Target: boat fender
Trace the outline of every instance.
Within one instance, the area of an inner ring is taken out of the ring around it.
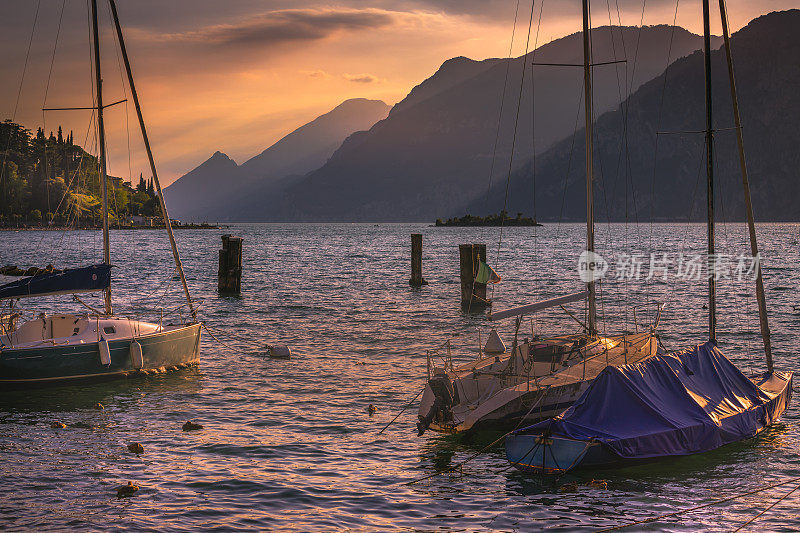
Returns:
[[[131,365],[134,369],[138,370],[143,368],[143,356],[141,344],[137,341],[133,341],[130,346]]]
[[[107,339],[101,338],[98,344],[101,364],[108,366],[111,364],[111,360],[110,349]]]

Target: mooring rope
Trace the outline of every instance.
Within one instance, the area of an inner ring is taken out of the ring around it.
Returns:
[[[485,452],[509,435],[517,431],[522,423],[539,404],[544,398],[549,387],[544,389],[537,400],[533,405],[525,416],[520,421],[515,428],[501,436],[465,460],[447,469],[435,472],[434,473],[402,484],[404,486],[409,486],[445,473],[449,473],[457,470],[463,467],[464,465]]]
[[[240,348],[227,343],[218,338],[211,330],[205,322],[201,322],[202,326],[211,337],[216,341],[232,350],[241,352],[244,351]],[[240,340],[237,341],[246,344],[251,344],[249,345],[254,346],[259,350],[264,350],[265,346],[255,342],[249,341],[251,342]],[[224,334],[217,332],[217,335],[221,336]]]
[[[381,429],[378,433],[378,435],[382,434],[390,425],[394,423],[405,410],[413,404],[420,395],[424,392],[425,388],[424,386],[414,397],[414,398],[407,403],[388,424]]]
[[[793,477],[793,478],[743,493],[720,499],[714,500],[710,502],[685,509],[648,518],[616,526],[596,530],[596,533],[612,531],[616,531],[639,525],[663,520],[663,519],[681,515],[690,512],[751,495],[780,486],[795,482],[800,481],[800,477]],[[761,516],[757,514],[751,521]],[[783,496],[784,498],[793,492],[792,491]],[[745,522],[740,528],[747,524]],[[769,508],[760,513],[766,512]]]

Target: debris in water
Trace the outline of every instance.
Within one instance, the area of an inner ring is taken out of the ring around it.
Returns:
[[[127,445],[127,447],[130,452],[137,454],[141,454],[144,453],[144,449],[142,445],[137,442],[135,442]]]
[[[189,419],[182,427],[183,431],[191,431],[202,430],[203,426],[199,424],[194,423],[190,420]]]
[[[50,422],[50,427],[54,429],[63,429],[67,427],[63,422],[57,420]]]
[[[578,488],[578,484],[573,482],[569,483],[567,483],[559,487],[559,492],[562,493],[573,493],[577,492]]]
[[[117,494],[118,498],[126,497],[130,497],[139,490],[139,486],[135,485],[130,481],[128,481],[128,484],[117,487]]]

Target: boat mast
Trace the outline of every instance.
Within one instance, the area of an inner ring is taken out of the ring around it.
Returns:
[[[583,36],[585,111],[586,177],[587,239],[587,251],[593,254],[594,250],[593,184],[593,138],[592,125],[593,121],[592,98],[590,23],[589,0],[583,0]],[[596,292],[595,281],[589,281],[588,286],[588,335],[593,336],[597,334],[596,321]]]
[[[756,264],[756,291],[759,313],[761,334],[763,340],[768,371],[773,372],[773,363],[764,289],[756,235],[748,175],[744,150],[742,130],[732,59],[726,9],[724,0],[719,0],[720,11],[729,78],[739,156],[747,217],[752,255]]]
[[[108,212],[107,169],[106,156],[105,135],[103,113],[102,86],[97,8],[97,0],[91,0],[93,43],[95,73],[98,134],[100,177],[102,195],[103,239],[103,260],[105,264],[110,265],[110,256]],[[109,285],[104,292],[105,315],[112,315],[111,289]]]
[[[130,64],[125,45],[116,7],[115,0],[109,0],[121,53],[126,71],[128,81],[135,107],[143,139],[159,201],[165,226],[168,234],[174,260],[182,285],[192,319],[196,322],[197,318],[195,309],[189,291],[171,224],[157,172],[139,101]]]
[[[711,77],[710,20],[709,0],[703,0],[704,49],[705,67],[706,144],[707,180],[707,233],[708,251],[709,313],[709,339],[716,342],[716,312],[715,293],[716,289],[715,274],[714,199],[713,152],[712,90]]]

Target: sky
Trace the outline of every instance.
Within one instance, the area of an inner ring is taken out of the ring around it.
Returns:
[[[395,104],[450,57],[464,56],[476,59],[507,57],[518,8],[513,56],[524,52],[531,2],[512,0],[345,0],[329,2],[302,0],[116,0],[161,182],[166,185],[198,165],[219,149],[241,164],[296,128],[352,97],[372,98]],[[92,83],[87,2],[75,0],[3,0],[0,11],[0,120],[11,119],[31,129],[55,130],[60,125],[74,132],[75,142],[96,154],[89,111],[42,111],[42,107],[79,107],[92,105]],[[110,173],[125,178],[149,175],[132,101],[105,110]],[[593,2],[592,25],[671,24],[675,18],[676,1],[648,0],[643,11],[642,0]],[[110,103],[127,97],[106,1],[99,0],[104,102]],[[580,30],[580,2],[552,1],[535,2],[536,18],[542,13],[538,45]],[[735,31],[760,14],[795,7],[797,0],[728,1],[730,27]],[[684,0],[678,4],[676,23],[698,34],[703,30],[700,0]],[[719,18],[712,0],[712,33],[720,34]]]

